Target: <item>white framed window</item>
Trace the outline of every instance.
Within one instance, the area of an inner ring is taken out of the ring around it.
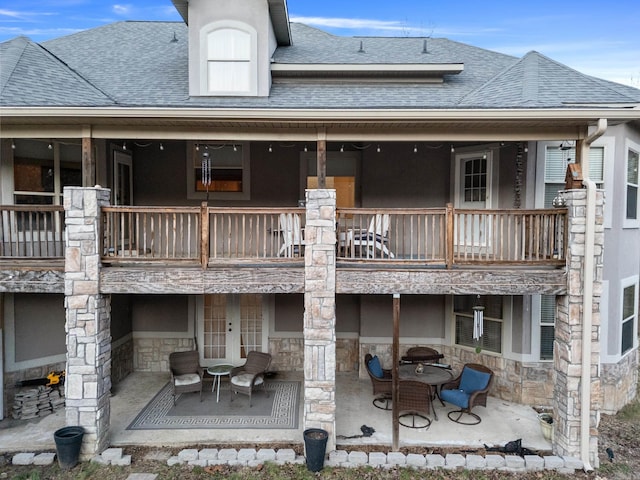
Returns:
[[[250,148],[248,143],[196,142],[190,142],[187,146],[187,183],[187,192],[190,199],[246,200],[250,199]]]
[[[629,228],[629,227],[636,228],[640,226],[638,208],[640,201],[639,175],[638,171],[640,154],[640,145],[627,141],[626,149],[625,188],[625,195],[626,199],[625,204],[625,210],[624,227]]]
[[[471,295],[456,295],[453,301],[453,306],[455,322],[455,344],[466,347],[474,348],[499,354],[503,352],[503,336],[504,298],[500,296],[483,296],[479,297]],[[474,306],[484,306],[483,317],[483,329],[482,336],[478,339],[474,339]]]
[[[539,356],[540,360],[553,360],[553,347],[555,335],[556,305],[556,297],[553,295],[540,295],[540,337]]]
[[[636,348],[637,344],[638,295],[638,275],[622,281],[621,317],[621,354],[623,355]]]
[[[201,78],[201,92],[205,95],[226,95],[233,96],[242,95],[253,96],[257,95],[257,34],[254,28],[241,22],[226,21],[213,23],[203,29],[201,35],[201,55],[202,59]]]
[[[545,151],[545,160],[544,179],[545,183],[544,198],[544,208],[551,208],[553,200],[557,195],[558,191],[565,190],[565,179],[567,167],[570,164],[575,163],[576,156],[575,147],[573,146],[566,148],[559,145],[547,145]],[[601,189],[604,188],[605,158],[605,146],[592,146],[589,151],[589,173],[588,177],[596,183],[597,188]]]

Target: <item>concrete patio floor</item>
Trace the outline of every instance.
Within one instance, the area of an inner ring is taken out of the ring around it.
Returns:
[[[299,429],[251,429],[249,438],[245,429],[126,430],[128,425],[169,379],[168,374],[135,372],[114,387],[111,399],[111,422],[109,436],[110,446],[140,445],[174,447],[201,444],[217,445],[250,443],[255,444],[303,443],[303,398],[300,399]],[[521,438],[523,447],[541,451],[551,451],[551,444],[543,437],[535,409],[489,397],[487,408],[477,407],[473,410],[483,418],[479,425],[471,426],[458,425],[448,419],[446,413],[454,408],[448,405],[444,407],[436,400],[436,409],[439,420],[433,421],[429,429],[411,429],[400,426],[399,439],[400,447],[409,446],[475,448],[503,445],[509,441]],[[337,401],[336,428],[338,448],[349,450],[348,446],[365,444],[387,446],[390,450],[392,443],[392,413],[374,407],[370,379],[358,379],[355,373],[337,375]],[[56,450],[52,433],[65,425],[64,408],[42,419],[24,420],[3,419],[0,423],[0,452]],[[373,436],[348,439],[342,438],[361,434],[362,424],[375,429]],[[302,373],[278,373],[277,380],[303,380]]]

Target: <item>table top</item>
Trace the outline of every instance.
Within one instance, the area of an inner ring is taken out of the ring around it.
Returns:
[[[439,367],[427,365],[424,365],[423,373],[416,373],[416,364],[407,364],[399,366],[399,375],[401,379],[415,380],[435,386],[444,384],[454,378],[450,370]]]
[[[207,372],[211,375],[225,375],[229,374],[234,367],[233,365],[227,364],[219,364],[209,367],[206,368]]]

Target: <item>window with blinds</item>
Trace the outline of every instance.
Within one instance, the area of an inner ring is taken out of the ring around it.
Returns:
[[[540,305],[540,360],[553,360],[553,346],[555,334],[556,299],[556,297],[552,295],[542,295]]]
[[[638,204],[639,182],[638,165],[639,167],[639,153],[631,149],[628,150],[627,166],[626,183],[627,187],[626,192],[626,220],[638,220]]]
[[[553,200],[557,195],[558,191],[565,190],[565,179],[567,167],[570,163],[575,163],[576,154],[574,146],[569,149],[562,149],[558,146],[547,146],[545,157],[545,171],[544,175],[545,183],[544,208],[551,208]],[[604,180],[604,147],[591,147],[589,153],[589,178],[595,182],[598,188],[603,188]]]
[[[503,297],[497,296],[485,296],[478,298],[475,296],[455,296],[454,301],[455,329],[455,344],[463,346],[477,348],[497,353],[502,353],[503,302]],[[477,340],[473,338],[474,323],[473,306],[485,306],[483,324],[483,335]]]
[[[636,305],[636,285],[631,285],[624,288],[623,292],[622,319],[621,352],[621,354],[624,354],[632,349],[634,344],[634,324],[637,316]]]

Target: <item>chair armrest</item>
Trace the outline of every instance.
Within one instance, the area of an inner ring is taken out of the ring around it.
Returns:
[[[235,376],[244,371],[244,366],[239,366],[231,369],[229,376],[229,378],[232,378],[234,376]]]
[[[455,390],[459,389],[459,387],[461,378],[460,376],[455,379],[446,383],[442,384],[441,389],[442,390]]]

